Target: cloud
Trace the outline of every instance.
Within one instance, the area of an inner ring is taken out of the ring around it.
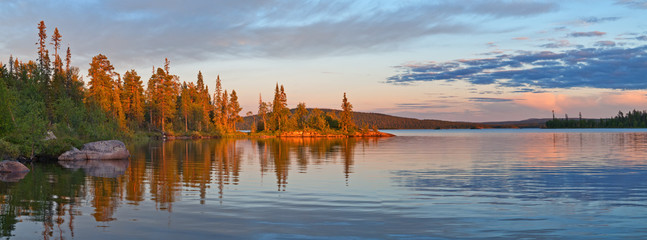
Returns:
[[[516,37],[511,39],[516,40],[521,40],[521,41],[525,40],[529,40],[531,38],[527,37]]]
[[[647,1],[643,0],[616,0],[616,4],[617,4],[625,5],[632,8],[636,8],[647,9]]]
[[[580,22],[587,24],[601,23],[603,22],[616,21],[620,19],[620,17],[605,17],[601,18],[597,17],[588,17],[586,18],[582,18],[581,17]]]
[[[616,43],[613,41],[599,41],[594,44],[595,46],[604,47],[612,47],[616,46]]]
[[[589,32],[574,32],[569,34],[568,36],[575,37],[593,37],[602,36],[606,34],[605,32],[596,31],[593,31]]]
[[[562,39],[563,40],[558,40],[551,43],[548,43],[540,45],[540,47],[547,48],[559,48],[568,47],[572,46],[570,42],[568,40]]]
[[[396,103],[395,106],[399,109],[435,109],[448,108],[451,106],[445,105],[437,105],[426,103]]]
[[[647,74],[647,44],[633,48],[586,48],[567,50],[557,52],[549,51],[519,51],[514,54],[504,54],[489,58],[436,62],[414,65],[404,65],[396,67],[401,73],[387,78],[388,83],[399,84],[415,82],[442,81],[465,81],[477,85],[490,85],[522,89],[527,88],[534,89],[571,88],[580,87],[614,89],[647,89],[647,82],[645,78]]]
[[[571,96],[566,94],[548,93],[525,93],[519,96],[515,96],[514,103],[524,106],[547,111],[554,110],[557,112],[574,112],[578,111],[589,112],[595,112],[596,109],[608,109],[609,112],[618,111],[618,109],[629,110],[633,107],[647,105],[647,91],[641,90],[632,90],[634,91],[616,92],[609,92],[590,95],[576,96]]]
[[[645,41],[647,41],[647,35],[643,35],[636,37],[636,40]]]
[[[515,99],[503,98],[498,98],[480,97],[473,97],[468,99],[468,100],[474,102],[486,102],[490,103],[499,102],[510,102],[514,100]]]
[[[495,1],[475,0],[467,4],[448,0],[421,2],[337,1],[307,1],[253,0],[227,1],[195,0],[189,4],[179,1],[164,0],[160,1],[146,0],[133,2],[124,0],[102,1],[66,1],[54,3],[46,0],[0,0],[0,30],[3,34],[0,45],[17,53],[33,54],[33,44],[25,44],[26,40],[31,43],[36,41],[36,24],[44,19],[50,34],[55,26],[62,32],[64,44],[70,44],[73,55],[88,58],[104,51],[116,62],[131,62],[154,59],[158,62],[165,57],[172,56],[177,59],[198,61],[206,59],[236,57],[292,57],[301,58],[314,56],[376,51],[382,49],[392,49],[402,42],[436,34],[461,34],[487,31],[478,23],[461,19],[477,17],[484,20],[524,17],[546,13],[556,10],[558,4],[539,1]]]

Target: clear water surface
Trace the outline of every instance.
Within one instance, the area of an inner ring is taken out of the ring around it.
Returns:
[[[132,156],[129,160],[40,165],[29,166],[33,170],[20,180],[10,176],[2,176],[0,184],[0,237],[14,239],[376,239],[524,239],[584,239],[597,238],[620,239],[647,239],[647,131],[636,129],[593,129],[587,130],[504,129],[500,130],[391,130],[398,137],[374,139],[237,139],[153,142],[128,146]]]

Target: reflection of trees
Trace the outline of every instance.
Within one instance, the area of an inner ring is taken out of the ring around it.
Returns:
[[[342,158],[344,165],[344,174],[347,180],[352,169],[354,153],[354,149],[359,140],[366,143],[367,139],[341,138],[291,138],[275,139],[255,139],[262,172],[266,172],[270,170],[269,164],[273,164],[273,169],[276,175],[278,191],[285,191],[288,181],[287,181],[292,155],[296,160],[300,172],[306,172],[308,164],[313,164],[317,165],[321,164],[325,161],[333,160],[337,158]]]
[[[272,174],[276,176],[277,190],[286,191],[291,164],[295,164],[299,172],[305,173],[309,166],[333,163],[343,163],[343,173],[347,180],[352,172],[354,149],[359,141],[368,141],[355,139],[289,138],[291,139],[222,139],[155,142],[140,145],[128,146],[131,154],[128,164],[112,163],[108,166],[117,169],[123,165],[127,169],[114,172],[119,174],[97,174],[98,177],[90,176],[94,171],[88,171],[88,165],[94,169],[101,169],[101,163],[67,166],[73,169],[64,169],[59,164],[45,165],[34,165],[33,169],[19,182],[0,182],[0,236],[10,236],[21,216],[29,216],[30,221],[42,222],[43,239],[74,237],[74,217],[82,214],[78,209],[77,204],[86,202],[94,208],[91,214],[97,222],[116,220],[115,214],[123,201],[133,205],[139,205],[141,201],[153,200],[158,210],[172,211],[172,205],[183,192],[198,192],[200,204],[204,204],[207,199],[207,191],[210,186],[218,187],[219,199],[223,198],[227,185],[237,185],[240,180],[243,155],[258,156],[261,174]]]
[[[117,208],[119,204],[119,200],[120,192],[121,188],[119,188],[120,183],[119,179],[107,178],[96,177],[92,177],[91,183],[93,200],[91,201],[91,205],[95,208],[95,212],[91,215],[99,222],[108,221],[114,221],[113,215]]]
[[[146,162],[147,157],[150,157],[150,151],[148,151],[149,147],[148,145],[140,145],[131,150],[130,164],[125,174],[126,177],[125,182],[125,199],[129,201],[129,204],[137,205],[144,200],[145,188],[144,184],[146,179]]]
[[[175,151],[179,142],[173,141],[162,143],[159,148],[151,148],[151,159],[153,174],[150,181],[150,192],[154,201],[158,204],[156,204],[157,209],[172,211],[172,204],[175,200],[176,191],[179,190],[181,179],[178,165],[181,163],[175,155],[177,153],[182,153],[185,151]]]
[[[73,237],[73,226],[74,216],[79,214],[75,208],[76,204],[85,193],[84,180],[84,173],[81,171],[70,171],[63,169],[57,165],[49,165],[35,165],[30,172],[21,181],[14,183],[8,183],[0,182],[0,206],[0,236],[11,236],[12,233],[18,220],[18,216],[29,216],[30,220],[43,223],[43,230],[42,234],[44,239],[48,239],[51,237],[62,238],[64,232],[68,230]],[[67,230],[64,224],[67,220],[68,226]]]
[[[236,145],[237,140],[233,139],[223,139],[216,142],[213,147],[214,151],[214,159],[216,166],[217,181],[219,192],[219,198],[222,199],[224,192],[224,185],[231,184],[238,184],[240,172],[240,163],[242,154],[242,150],[237,148]]]

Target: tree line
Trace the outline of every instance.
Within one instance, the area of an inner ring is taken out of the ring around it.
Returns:
[[[565,118],[561,119],[555,118],[553,113],[553,119],[546,122],[546,127],[549,128],[647,128],[647,111],[632,110],[625,113],[619,111],[617,115],[611,118],[591,119],[583,119],[581,113],[580,113],[578,118],[575,119],[569,118],[566,113]]]
[[[0,157],[14,157],[20,155],[32,157],[41,154],[56,154],[88,141],[144,137],[156,134],[175,135],[222,136],[236,133],[237,124],[242,121],[241,108],[236,91],[223,89],[220,76],[217,76],[215,89],[212,96],[203,76],[199,70],[195,83],[182,81],[171,72],[169,59],[165,59],[163,67],[154,68],[144,88],[144,82],[135,69],[131,69],[122,74],[117,72],[107,56],[100,53],[91,59],[87,75],[80,73],[79,68],[71,66],[72,56],[70,46],[66,49],[64,59],[61,55],[62,36],[57,27],[49,38],[45,24],[42,20],[38,25],[37,60],[22,61],[10,55],[8,64],[0,63],[0,129]],[[287,105],[287,97],[283,86],[277,83],[274,98],[271,102],[265,102],[259,97],[258,122],[254,124],[254,132],[270,134],[299,130],[350,133],[358,130],[352,120],[352,107],[344,92],[341,115],[325,114],[319,110],[308,111],[302,102],[292,114]]]

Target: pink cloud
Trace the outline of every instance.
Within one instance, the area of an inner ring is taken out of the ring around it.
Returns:
[[[561,112],[565,112],[582,111],[586,109],[606,108],[611,107],[626,111],[625,107],[634,108],[637,106],[643,106],[647,105],[647,91],[640,90],[628,91],[617,93],[608,92],[583,96],[572,96],[564,94],[548,93],[525,93],[520,96],[513,97],[516,104],[525,106],[541,110]]]

